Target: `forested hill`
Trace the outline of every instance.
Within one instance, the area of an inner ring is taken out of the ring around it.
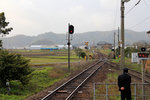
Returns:
[[[19,35],[7,38],[1,38],[3,39],[4,47],[7,48],[8,48],[25,47],[34,44],[38,45],[44,44],[42,45],[46,44],[50,45],[57,44],[67,44],[66,35],[67,34],[58,34],[51,32],[46,32],[48,33],[41,34],[37,36],[31,36]],[[100,41],[105,41],[111,43],[113,43],[114,31],[91,31],[93,32],[78,33],[74,33],[72,37],[73,40],[70,42],[73,44],[80,44],[86,42],[84,41],[88,41],[91,44],[95,44],[99,42]],[[142,41],[140,40],[149,41],[150,39],[146,33],[147,32],[137,32],[129,30],[126,30],[125,33],[125,38],[126,44],[132,44],[133,42]],[[50,43],[45,43],[48,42]],[[117,34],[116,37],[117,38]],[[117,39],[115,40],[117,41]]]

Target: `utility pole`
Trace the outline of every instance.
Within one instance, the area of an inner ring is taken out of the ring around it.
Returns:
[[[121,0],[121,65],[120,63],[121,67],[122,68],[126,67],[124,66],[125,64],[125,60],[124,47],[124,9],[125,11],[124,3],[129,1],[131,0]]]
[[[115,50],[116,52],[115,47],[115,35],[116,33],[114,31],[114,59],[116,59],[116,53]]]
[[[118,29],[118,58],[119,60],[120,51],[120,47],[119,34],[119,26]]]

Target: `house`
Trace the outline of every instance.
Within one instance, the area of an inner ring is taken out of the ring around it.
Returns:
[[[110,43],[108,43],[104,41],[101,41],[97,43],[97,48],[100,49],[112,49],[112,44]]]

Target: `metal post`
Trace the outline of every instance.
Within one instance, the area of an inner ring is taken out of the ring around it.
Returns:
[[[124,68],[125,63],[124,52],[124,13],[125,7],[124,6],[124,2],[125,1],[121,0],[121,68]]]
[[[143,59],[142,62],[143,63],[142,70],[142,100],[145,100],[145,89],[144,85],[145,83],[144,79],[145,75],[145,68],[146,60]]]
[[[106,100],[108,100],[108,84],[106,84]]]
[[[119,59],[120,52],[120,48],[119,37],[119,26],[118,29],[118,57]]]
[[[70,35],[68,31],[68,70],[70,73]],[[68,28],[69,26],[71,24],[68,24]]]
[[[116,55],[115,48],[115,35],[116,33],[114,31],[114,59],[116,59]]]
[[[80,39],[78,42],[78,56],[80,60],[80,52],[79,48],[80,44]]]
[[[93,83],[93,87],[94,95],[93,99],[95,100],[95,94],[96,96],[95,91],[95,85],[97,84]]]
[[[136,100],[136,82],[134,85],[134,90],[135,100]]]
[[[10,89],[11,91],[10,87],[10,83],[8,79],[7,78],[6,84],[7,90],[7,94],[10,95]]]

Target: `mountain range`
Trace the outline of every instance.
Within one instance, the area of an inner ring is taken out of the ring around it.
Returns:
[[[52,32],[48,32],[36,36],[32,36],[20,35],[4,38],[0,38],[3,40],[3,44],[4,48],[11,48],[26,47],[32,45],[47,45],[62,44],[67,44],[67,34],[57,34]],[[110,31],[95,31],[80,33],[75,33],[72,35],[71,36],[71,44],[74,45],[84,44],[84,42],[88,41],[90,45],[92,45],[96,44],[101,41],[105,41],[113,44],[114,32],[117,32],[117,30],[115,30]],[[127,44],[131,44],[135,42],[144,40],[145,41],[149,41],[150,39],[146,33],[147,32],[138,32],[130,30],[125,30],[125,43]],[[118,39],[117,38],[118,32],[115,37],[116,37],[116,43]]]

